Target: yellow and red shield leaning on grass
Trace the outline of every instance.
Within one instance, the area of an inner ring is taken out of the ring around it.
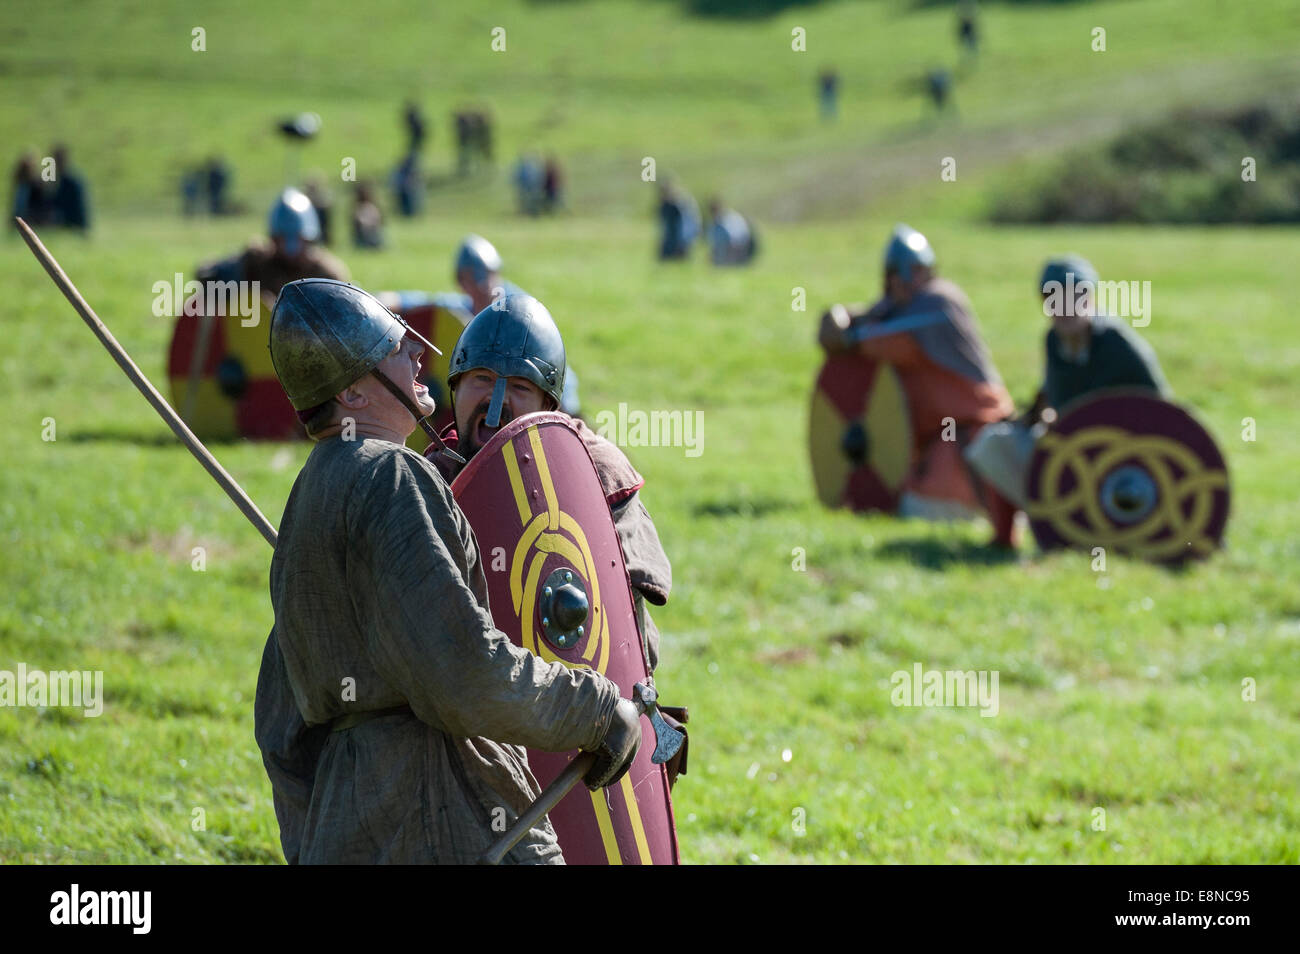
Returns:
[[[647,671],[622,550],[595,466],[566,414],[543,412],[523,416],[507,424],[475,455],[450,486],[474,530],[484,562],[494,624],[518,644],[546,660],[599,671],[617,684],[624,698],[631,698],[634,684],[647,681]],[[549,814],[566,860],[571,864],[674,864],[680,861],[666,769],[650,761],[655,739],[648,718],[642,717],[643,742],[629,772],[614,786],[592,793],[580,784]],[[578,752],[554,753],[529,750],[529,765],[543,787],[558,776]]]
[[[274,296],[263,296],[261,310],[248,317],[228,316],[220,305],[206,312],[202,293],[188,300],[176,322],[169,349],[168,372],[173,407],[200,440],[230,440],[242,437],[279,440],[303,436],[303,430],[275,374],[268,347],[268,317],[274,308]]]
[[[809,433],[812,469],[818,497],[827,507],[848,507],[855,511],[896,511],[903,483],[910,472],[913,452],[913,435],[906,396],[896,371],[891,365],[853,353],[830,355],[819,372],[812,398]]]
[[[1145,392],[1114,390],[1088,395],[1066,407],[1037,443],[1029,469],[1027,510],[1036,539],[1042,549],[1073,547],[1090,550],[1099,547],[1163,564],[1208,556],[1219,546],[1229,514],[1229,482],[1224,459],[1211,435],[1184,409]]]

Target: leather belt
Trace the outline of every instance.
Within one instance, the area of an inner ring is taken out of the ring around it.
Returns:
[[[384,709],[352,712],[336,718],[331,724],[331,732],[337,732],[349,729],[377,718],[394,715],[406,715],[415,716],[408,704]]]

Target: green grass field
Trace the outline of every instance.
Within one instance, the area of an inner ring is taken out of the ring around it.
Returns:
[[[987,191],[1037,156],[1186,102],[1249,100],[1291,79],[1299,27],[1285,2],[1231,9],[1208,1],[990,5],[980,65],[957,81],[958,114],[935,122],[901,80],[957,60],[950,7],[828,2],[758,19],[689,18],[679,2],[507,3],[497,12],[406,13],[403,4],[315,4],[307,21],[269,4],[198,15],[180,4],[46,5],[35,13],[1,12],[7,92],[0,128],[12,151],[65,138],[95,191],[97,223],[90,240],[48,232],[45,241],[124,345],[160,386],[170,322],[151,316],[152,286],[255,235],[282,175],[283,149],[267,132],[279,114],[312,107],[327,125],[302,162],[331,174],[345,155],[380,177],[400,149],[399,104],[416,92],[435,121],[433,165],[449,166],[447,109],[464,100],[490,102],[499,122],[499,175],[434,191],[426,217],[394,226],[390,251],[367,256],[340,250],[364,287],[447,288],[454,243],[471,228],[490,236],[507,260],[509,277],[545,301],[563,328],[588,413],[618,406],[703,411],[704,454],[688,458],[681,448],[629,448],[675,571],[673,600],[655,615],[663,634],[662,697],[691,706],[694,755],[674,799],[686,862],[1297,863],[1300,859],[1300,597],[1297,592],[1300,340],[1294,334],[1290,280],[1300,245],[1295,229],[997,228],[982,222]],[[12,862],[280,862],[270,791],[252,736],[252,701],[262,644],[269,628],[268,548],[125,380],[15,237],[0,243],[0,374],[9,423],[0,472],[0,668],[103,669],[106,711],[95,720],[63,708],[0,710],[0,860]],[[1043,322],[1032,284],[1046,255],[1076,249],[1110,278],[1152,281],[1153,317],[1145,331],[1180,399],[1194,407],[1226,452],[1235,496],[1224,553],[1177,573],[1112,556],[1101,574],[1084,554],[999,558],[982,547],[987,531],[827,512],[815,501],[805,447],[808,393],[819,362],[814,322],[826,303],[876,297],[879,246],[899,218],[928,233],[943,269],[972,296],[1000,370],[1021,402],[1039,383]],[[719,188],[760,219],[764,248],[753,269],[725,271],[653,262],[652,186],[639,178],[646,154],[702,195]],[[929,669],[999,670],[1000,712],[892,707],[889,675],[919,662]],[[240,220],[182,222],[175,210],[175,166],[221,148],[238,169],[237,190],[257,212]],[[504,168],[521,147],[555,148],[569,165],[572,214],[541,222],[513,217]],[[276,523],[307,445],[218,444],[215,454]],[[840,124],[817,123],[811,78],[833,61],[846,82]],[[1107,27],[1108,53],[1089,52],[1089,29]],[[958,157],[958,181],[940,182],[939,158]],[[192,27],[206,26],[208,53],[189,51]],[[507,27],[507,53],[491,53],[489,30]],[[807,28],[808,53],[790,51],[792,27]],[[792,288],[807,289],[808,311],[791,311]],[[206,548],[206,571],[190,568],[194,546]],[[1243,418],[1256,421],[1257,440],[1242,440]]]

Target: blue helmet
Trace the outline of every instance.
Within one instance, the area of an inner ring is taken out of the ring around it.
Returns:
[[[904,281],[910,281],[914,264],[932,268],[937,257],[924,235],[904,224],[899,224],[894,230],[885,251],[884,262],[886,270],[895,270]]]
[[[525,294],[508,295],[486,307],[466,325],[458,340],[449,363],[448,388],[454,392],[459,376],[468,371],[479,368],[491,370],[502,379],[514,376],[526,378],[552,399],[558,407],[561,403],[567,365],[562,337],[550,313],[541,302]]]
[[[453,277],[457,277],[462,270],[470,268],[474,281],[480,284],[487,281],[489,275],[500,271],[502,267],[502,259],[492,244],[484,238],[475,234],[469,234],[462,242],[457,252],[454,268]]]
[[[1086,285],[1094,288],[1098,280],[1098,273],[1092,264],[1080,256],[1070,254],[1049,260],[1045,265],[1039,279],[1039,290],[1044,294],[1048,293],[1048,284],[1054,282],[1063,287],[1067,284],[1067,277],[1072,275],[1074,286]]]
[[[269,232],[272,238],[280,238],[284,243],[285,251],[290,255],[297,255],[303,242],[314,242],[320,238],[320,226],[318,214],[309,198],[299,190],[290,187],[285,189],[271,209],[269,219]]]

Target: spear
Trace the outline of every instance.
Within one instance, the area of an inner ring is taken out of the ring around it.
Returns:
[[[135,386],[176,435],[221,487],[245,516],[274,548],[277,540],[277,531],[245,492],[200,441],[155,388],[89,305],[35,233],[21,217],[15,219],[20,234],[35,256],[67,299]]]

